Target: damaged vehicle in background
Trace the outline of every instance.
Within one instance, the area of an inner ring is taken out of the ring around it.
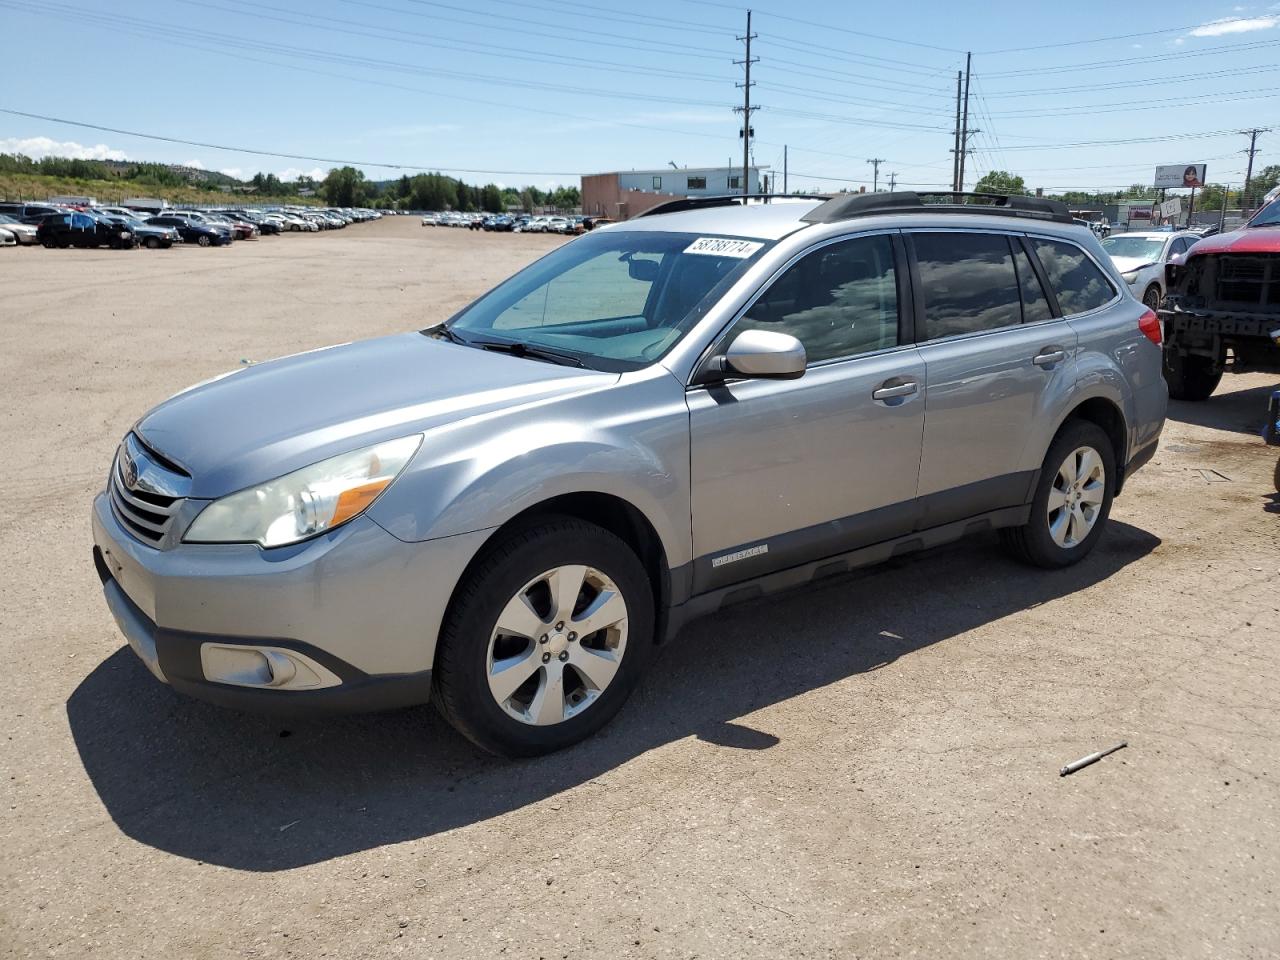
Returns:
[[[1280,346],[1273,335],[1280,327],[1280,197],[1276,197],[1240,229],[1198,240],[1180,263],[1170,263],[1166,275],[1167,295],[1159,312],[1164,328],[1164,373],[1173,399],[1203,402],[1212,395],[1225,371],[1280,373]]]

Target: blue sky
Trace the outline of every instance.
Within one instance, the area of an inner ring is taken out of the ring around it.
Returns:
[[[600,0],[136,0],[125,4],[85,0],[0,0],[0,34],[25,40],[8,43],[0,108],[184,140],[322,159],[302,159],[172,143],[0,113],[0,151],[189,162],[247,177],[260,170],[287,176],[324,171],[327,159],[356,161],[375,180],[431,168],[506,185],[575,183],[580,172],[741,162],[736,114],[746,6],[726,0]],[[1051,4],[986,0],[981,3],[856,3],[821,0],[769,0],[754,8],[755,161],[781,172],[783,145],[788,144],[791,188],[837,189],[871,184],[873,157],[885,158],[879,174],[921,189],[950,184],[955,75],[968,49],[974,52],[969,187],[985,169],[1007,169],[1046,189],[1105,188],[1149,181],[1156,163],[1206,162],[1211,182],[1242,181],[1247,127],[1276,127],[1259,139],[1259,166],[1280,162],[1280,3],[1151,2]]]

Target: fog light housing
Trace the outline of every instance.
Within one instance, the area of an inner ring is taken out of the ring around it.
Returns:
[[[200,649],[202,669],[205,679],[214,682],[244,687],[298,691],[324,688],[340,685],[341,679],[319,663],[299,652],[278,647],[205,642]]]

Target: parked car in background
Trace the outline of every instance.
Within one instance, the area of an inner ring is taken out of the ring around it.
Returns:
[[[136,238],[128,227],[84,211],[72,211],[44,215],[37,228],[37,240],[47,248],[84,247],[94,247],[107,246],[118,249],[128,249],[136,246]]]
[[[1113,235],[1101,241],[1102,247],[1109,255],[1133,294],[1150,309],[1157,310],[1165,294],[1165,279],[1166,267],[1175,257],[1186,253],[1190,246],[1202,238],[1197,234],[1189,231],[1171,232],[1148,231]]]
[[[619,711],[664,638],[697,615],[983,531],[1000,530],[1017,559],[1050,570],[1084,561],[1104,535],[1113,498],[1156,451],[1166,409],[1158,319],[1131,295],[1092,234],[1074,227],[1061,202],[1005,197],[999,206],[925,205],[918,196],[874,194],[763,204],[680,200],[559,247],[436,327],[251,365],[176,395],[140,417],[122,440],[92,509],[93,559],[116,622],[154,677],[183,693],[236,708],[281,711],[395,708],[434,698],[454,727],[483,748],[508,755],[543,754],[589,737]]]
[[[33,224],[24,223],[8,214],[0,213],[0,229],[3,229],[14,238],[15,243],[25,245],[32,245],[37,243],[37,227]]]
[[[0,202],[0,213],[8,215],[21,222],[36,225],[46,216],[57,213],[68,212],[68,208],[48,204],[17,202]]]
[[[226,245],[232,242],[231,234],[224,229],[220,229],[211,224],[176,215],[165,214],[149,218],[145,221],[147,225],[169,227],[177,230],[184,243],[195,244],[203,247]]]
[[[1182,264],[1171,264],[1166,274],[1167,294],[1159,314],[1165,326],[1164,372],[1172,397],[1182,400],[1201,401],[1209,399],[1225,371],[1280,373],[1280,347],[1271,334],[1280,327],[1280,197],[1276,198],[1240,229],[1198,240],[1187,252]]]
[[[220,213],[207,212],[204,217],[208,222],[231,229],[234,240],[254,240],[260,236],[260,232],[255,225],[246,221],[237,220]]]
[[[133,232],[138,244],[149,249],[166,249],[183,240],[176,228],[149,224],[130,216],[102,214],[103,218],[120,225]]]
[[[14,233],[7,229],[2,225],[0,225],[0,246],[16,246],[18,242]]]

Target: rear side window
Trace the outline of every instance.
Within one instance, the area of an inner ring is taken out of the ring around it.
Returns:
[[[1023,322],[1033,323],[1051,319],[1052,313],[1049,303],[1039,279],[1025,250],[1017,240],[1013,244],[1015,262],[1022,296]]]
[[[925,319],[925,336],[927,340],[1018,325],[1021,321],[1021,295],[1008,237],[997,234],[919,233],[912,235],[918,267]]]
[[[1061,241],[1033,238],[1031,242],[1054,291],[1063,314],[1068,315],[1083,313],[1101,307],[1116,297],[1116,291],[1102,270],[1078,246]]]
[[[849,357],[898,345],[898,313],[897,284],[892,241],[888,236],[878,235],[848,239],[819,248],[793,264],[758,299],[733,330],[763,329],[789,334],[802,341],[809,363]]]

